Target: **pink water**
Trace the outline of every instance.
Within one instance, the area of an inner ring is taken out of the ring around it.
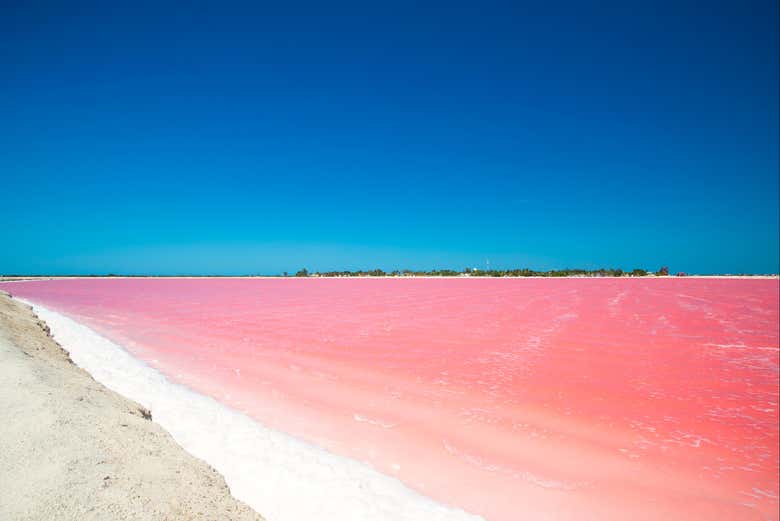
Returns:
[[[778,519],[778,279],[85,279],[10,283],[2,289],[74,318],[120,344],[170,377],[274,427],[346,456],[365,461],[431,497],[496,521],[551,519]]]

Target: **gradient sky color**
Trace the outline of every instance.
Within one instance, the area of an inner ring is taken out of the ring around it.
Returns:
[[[659,268],[698,273],[778,273],[778,2],[620,2],[427,4],[399,3],[253,5],[212,2],[186,8],[140,3],[125,7],[73,3],[4,3],[0,9],[0,273],[277,273],[299,269],[419,268],[479,266],[549,268],[609,266]]]

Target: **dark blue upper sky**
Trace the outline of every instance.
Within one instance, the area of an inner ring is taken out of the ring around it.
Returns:
[[[778,272],[778,2],[728,2],[571,2],[439,4],[255,4],[206,3],[191,7],[108,7],[113,2],[3,5],[0,9],[0,272],[273,273],[298,269],[417,268],[480,266],[549,268],[614,266],[624,268],[670,266],[674,272]]]

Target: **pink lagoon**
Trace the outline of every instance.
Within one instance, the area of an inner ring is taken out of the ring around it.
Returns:
[[[710,278],[564,278],[560,279],[422,278],[331,279],[293,278],[118,279],[33,280],[2,284],[4,290],[88,326],[169,378],[263,424],[341,456],[365,463],[433,500],[494,521],[553,519],[777,520],[778,516],[778,279]]]

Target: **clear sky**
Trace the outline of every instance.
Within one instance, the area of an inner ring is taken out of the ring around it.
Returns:
[[[109,7],[116,2],[77,3],[1,2],[0,25],[0,273],[276,273],[298,269],[433,268],[476,266],[550,268],[640,267],[699,272],[778,272],[778,5],[776,1],[705,2],[475,2],[468,4],[375,3],[331,4],[206,2],[188,8],[126,2],[126,8]]]

